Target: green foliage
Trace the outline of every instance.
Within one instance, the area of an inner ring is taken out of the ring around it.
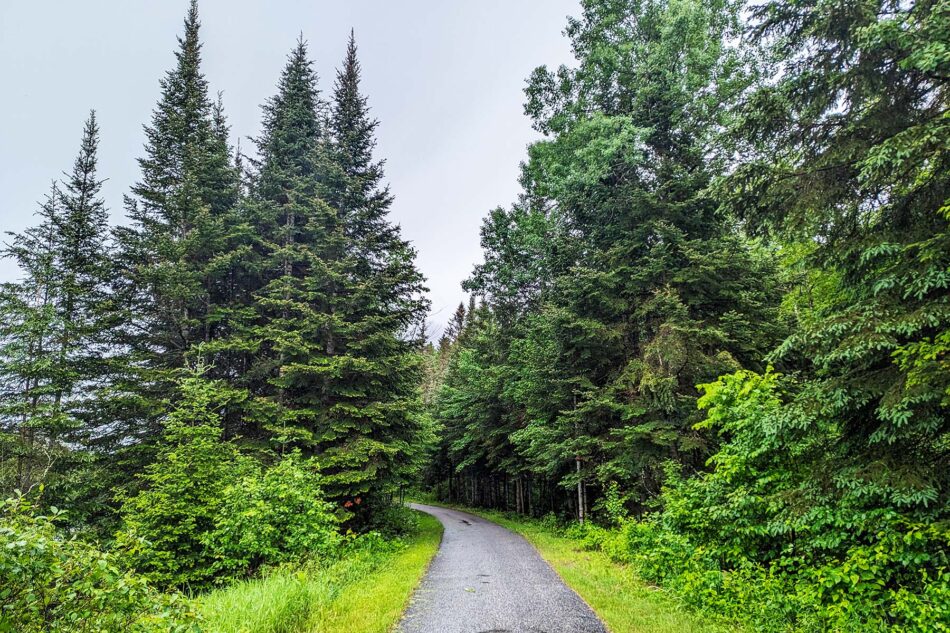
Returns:
[[[223,387],[193,374],[181,382],[182,398],[167,420],[164,441],[156,459],[141,477],[144,488],[124,501],[122,507],[122,527],[116,538],[116,546],[130,566],[160,585],[199,588],[211,582],[219,573],[219,556],[206,543],[218,526],[221,512],[229,510],[225,505],[227,488],[253,472],[256,467],[231,443],[222,441],[218,411],[227,401],[221,399]],[[225,569],[240,566],[243,557],[235,561],[226,561]]]
[[[125,200],[129,225],[114,228],[119,274],[110,297],[116,326],[110,344],[120,354],[110,366],[105,403],[111,419],[96,432],[97,443],[120,473],[117,485],[122,488],[155,457],[154,450],[162,433],[166,401],[173,392],[178,375],[189,363],[206,363],[212,378],[231,379],[243,359],[218,345],[236,326],[237,316],[243,314],[246,289],[239,276],[247,270],[239,262],[246,253],[249,228],[236,207],[239,197],[238,175],[231,161],[227,125],[222,103],[213,101],[202,68],[202,48],[197,1],[190,1],[172,67],[160,80],[161,94],[145,132],[144,155],[138,161],[141,177]]]
[[[308,559],[314,561],[334,556],[340,543],[336,517],[332,513],[332,507],[323,498],[319,477],[314,464],[303,461],[297,454],[291,454],[262,472],[254,471],[230,483],[224,491],[218,508],[213,531],[207,537],[206,543],[216,558],[214,569],[230,577],[248,575],[264,564],[272,565]]]
[[[8,448],[0,454],[0,489],[8,494],[15,489],[29,491],[41,484],[47,486],[47,500],[64,501],[73,491],[67,473],[87,456],[67,448],[68,443],[87,449],[88,429],[100,423],[99,382],[104,373],[105,335],[109,327],[107,287],[113,275],[107,238],[107,212],[100,194],[102,183],[97,174],[99,132],[95,112],[91,112],[84,128],[80,150],[73,167],[61,184],[55,183],[39,211],[40,224],[14,236],[2,254],[15,260],[23,275],[19,282],[3,284],[0,295],[0,441]]]
[[[121,547],[164,583],[205,583],[212,573],[201,544],[226,485],[254,470],[238,451],[267,463],[296,449],[320,467],[320,486],[333,501],[348,504],[357,530],[417,476],[431,440],[431,420],[421,408],[421,326],[428,304],[413,249],[387,215],[393,200],[384,182],[383,162],[374,157],[376,126],[361,87],[361,70],[352,36],[330,100],[323,100],[302,38],[278,81],[277,94],[265,104],[256,157],[233,157],[222,99],[214,101],[203,68],[198,5],[193,0],[188,7],[173,66],[160,80],[161,94],[147,126],[140,180],[125,199],[129,224],[109,230],[96,169],[98,125],[90,115],[75,166],[40,209],[40,224],[18,236],[2,251],[22,268],[23,280],[0,288],[0,487],[28,491],[46,482],[45,501],[71,501],[77,528],[103,536],[112,533],[119,503],[125,503]],[[179,378],[197,364],[221,395],[212,415]],[[261,496],[278,495],[273,477],[294,474],[280,471],[261,480]],[[192,410],[171,412],[169,402],[194,400]],[[232,563],[254,569],[258,553]],[[159,534],[167,520],[176,534]],[[194,474],[194,485],[175,480]]]
[[[0,631],[22,633],[49,633],[119,631],[134,633],[182,633],[199,631],[196,614],[190,602],[180,594],[160,594],[150,587],[142,577],[123,570],[115,558],[78,539],[64,535],[56,530],[53,521],[62,521],[65,513],[53,507],[48,515],[39,514],[23,497],[9,499],[0,504]]]
[[[313,618],[320,598],[320,586],[311,572],[286,568],[280,568],[267,571],[262,578],[236,582],[226,588],[213,591],[199,598],[199,608],[208,623],[207,628],[217,633],[292,633],[306,630]]]
[[[586,0],[566,29],[578,62],[574,68],[537,69],[528,83],[526,111],[546,138],[532,146],[522,174],[523,194],[511,210],[492,210],[481,229],[485,258],[465,285],[487,303],[455,348],[431,409],[444,431],[434,475],[448,479],[439,492],[472,503],[538,514],[549,510],[594,518],[616,529],[585,525],[574,535],[678,594],[686,604],[770,631],[947,630],[950,408],[950,221],[947,130],[950,11],[946,2],[830,2],[803,0],[750,3]]]
[[[452,470],[484,478],[530,476],[568,491],[575,511],[597,505],[597,498],[584,500],[616,480],[631,506],[649,503],[663,481],[662,463],[670,458],[698,470],[714,446],[692,426],[698,420],[695,385],[745,366],[758,366],[783,333],[779,307],[781,283],[773,250],[737,234],[730,219],[718,213],[711,185],[723,157],[709,150],[728,119],[728,108],[750,81],[730,40],[738,24],[736,7],[724,2],[589,2],[567,28],[577,59],[577,68],[538,69],[529,81],[527,111],[547,138],[531,146],[522,177],[524,196],[510,211],[494,210],[481,229],[486,262],[478,267],[465,287],[486,297],[488,304],[445,379],[445,395],[435,403],[436,416],[446,428],[444,440]],[[540,493],[550,509],[560,510],[565,504],[564,494]]]
[[[789,380],[770,371],[763,375],[742,371],[705,386],[700,405],[710,409],[703,426],[717,429],[724,441],[711,459],[712,471],[685,479],[671,467],[659,505],[664,510],[641,520],[628,519],[614,532],[593,526],[571,530],[588,547],[602,550],[614,559],[631,565],[642,578],[672,590],[691,606],[752,624],[762,631],[885,630],[922,631],[947,630],[946,594],[950,589],[949,533],[943,523],[911,523],[895,510],[870,512],[814,486],[809,458],[828,441],[813,437],[788,445],[781,431]]]
[[[416,533],[419,529],[419,513],[401,505],[389,504],[382,509],[374,511],[367,526],[369,531],[378,533],[387,538],[399,538]]]
[[[312,631],[364,631],[368,633],[384,633],[390,630],[401,615],[408,598],[438,547],[441,525],[433,517],[423,516],[416,519],[418,527],[405,534],[403,540],[384,540],[376,532],[349,538],[338,558],[277,567],[266,570],[262,577],[234,583],[201,596],[198,600],[198,609],[205,619],[205,628],[212,633],[302,633]]]
[[[948,326],[948,288],[947,146],[936,139],[946,136],[946,75],[936,70],[947,61],[934,54],[947,27],[947,10],[943,1],[900,5],[873,1],[851,11],[814,2],[766,3],[756,9],[751,33],[772,52],[772,81],[765,82],[748,98],[737,134],[743,138],[748,159],[726,181],[725,201],[743,214],[752,229],[784,239],[811,241],[807,260],[824,280],[821,299],[772,358],[805,374],[786,415],[795,422],[779,430],[787,436],[826,436],[831,443],[810,469],[817,480],[833,472],[839,496],[869,509],[891,508],[914,519],[934,518],[933,510],[947,504],[946,382],[937,376],[944,353],[938,342]]]
[[[278,84],[278,92],[264,107],[264,133],[257,141],[260,159],[245,209],[259,231],[254,248],[259,278],[253,292],[253,316],[247,328],[229,344],[250,351],[250,368],[243,377],[254,394],[269,405],[244,418],[249,434],[264,438],[279,451],[295,448],[319,457],[327,495],[342,502],[397,490],[418,468],[416,446],[424,445],[424,417],[420,411],[418,341],[412,332],[427,307],[412,250],[386,216],[392,200],[382,183],[382,164],[373,160],[375,121],[369,118],[365,97],[359,92],[360,70],[352,37],[346,59],[338,76],[327,122],[314,71],[303,40],[294,49]]]
[[[266,469],[240,453],[234,444],[221,439],[219,411],[229,404],[227,387],[218,382],[208,381],[197,372],[181,381],[182,399],[167,420],[164,444],[155,463],[149,466],[142,478],[144,487],[139,493],[125,500],[122,509],[123,524],[115,542],[130,566],[162,586],[202,588],[212,583],[253,574],[262,566],[332,556],[339,545],[337,521],[330,505],[324,500],[316,465],[292,453]]]

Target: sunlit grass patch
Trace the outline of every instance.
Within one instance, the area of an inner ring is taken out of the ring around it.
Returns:
[[[199,598],[199,609],[205,620],[203,628],[209,633],[382,633],[391,629],[401,616],[410,596],[439,545],[442,529],[437,520],[427,515],[420,515],[418,531],[405,539],[405,546],[397,548],[359,548],[331,565],[312,564],[300,569],[285,568],[274,570],[262,578],[240,582],[212,592]]]

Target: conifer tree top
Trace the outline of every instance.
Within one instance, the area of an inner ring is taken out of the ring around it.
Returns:
[[[95,110],[91,110],[85,123],[79,152],[74,162],[73,168],[70,173],[65,174],[64,186],[68,194],[79,199],[83,204],[95,209],[101,208],[103,204],[97,197],[103,181],[97,179],[96,173],[97,167],[97,156],[99,140],[99,129]]]
[[[367,97],[361,94],[360,87],[362,69],[358,57],[358,50],[355,38],[355,32],[351,30],[343,66],[337,72],[331,117],[331,124],[339,151],[339,161],[347,177],[366,176],[368,172],[381,172],[378,166],[373,164],[372,156],[376,143],[374,132],[379,122],[370,116]],[[382,173],[373,174],[381,177]]]
[[[301,35],[291,53],[278,81],[277,93],[263,105],[263,135],[256,141],[262,161],[262,170],[266,181],[279,170],[302,175],[309,173],[315,168],[313,153],[322,135],[319,113],[321,106],[317,85],[318,77],[308,56],[308,45]]]
[[[175,53],[177,62],[176,68],[168,72],[166,78],[163,82],[163,87],[166,91],[181,82],[182,87],[191,89],[189,94],[183,95],[195,106],[201,107],[208,102],[208,89],[207,82],[200,72],[201,58],[201,44],[199,34],[201,24],[198,17],[198,8],[196,0],[192,0],[184,21],[184,34],[178,38],[179,48]]]

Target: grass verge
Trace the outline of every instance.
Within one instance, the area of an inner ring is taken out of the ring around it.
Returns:
[[[441,539],[442,527],[432,516],[419,513],[419,529],[405,540],[404,547],[378,546],[359,547],[332,565],[310,565],[297,569],[281,568],[272,571],[263,578],[240,582],[202,596],[198,600],[198,609],[204,619],[202,629],[208,633],[383,633],[392,629],[402,614],[412,591],[420,580]]]
[[[742,630],[731,624],[711,622],[708,618],[690,613],[674,597],[640,580],[629,567],[612,561],[603,553],[584,550],[577,541],[555,533],[539,522],[497,512],[466,508],[459,508],[495,522],[525,537],[571,588],[587,602],[612,633],[724,633]]]

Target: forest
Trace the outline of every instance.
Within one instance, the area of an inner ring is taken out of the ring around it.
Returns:
[[[335,608],[343,619],[372,599],[352,588],[398,559],[408,565],[387,631],[438,545],[437,526],[403,507],[407,498],[511,514],[609,559],[622,573],[672,596],[680,608],[737,631],[950,631],[950,1],[941,0],[586,0],[564,28],[575,58],[573,66],[538,67],[526,81],[524,111],[539,136],[522,164],[518,200],[488,212],[480,229],[483,258],[459,290],[468,294],[436,341],[428,324],[429,300],[414,248],[390,216],[391,202],[353,34],[331,87],[321,88],[303,37],[291,49],[250,149],[234,142],[223,103],[203,73],[198,4],[192,0],[137,159],[141,177],[124,198],[125,224],[111,225],[98,169],[99,119],[90,111],[74,163],[48,191],[30,229],[8,237],[2,254],[18,264],[20,278],[0,287],[0,499],[0,632],[369,631],[368,624],[313,624]],[[245,611],[252,591],[282,596],[291,624],[255,624]]]

